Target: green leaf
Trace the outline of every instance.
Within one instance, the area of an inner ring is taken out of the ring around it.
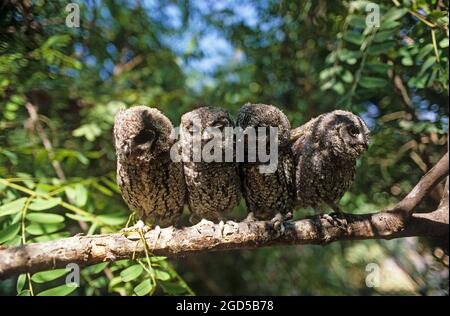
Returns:
[[[69,35],[65,34],[58,34],[50,36],[42,46],[43,47],[40,48],[44,50],[52,47],[54,48],[63,47],[67,45],[70,41],[71,39]]]
[[[39,272],[32,275],[31,280],[34,282],[39,283],[43,283],[51,281],[59,278],[63,276],[69,272],[65,269],[54,269],[56,270],[45,271]]]
[[[85,205],[87,201],[87,197],[88,193],[86,187],[79,183],[75,185],[76,197],[75,204],[80,207],[84,206]]]
[[[386,21],[394,21],[399,19],[403,17],[408,11],[408,9],[406,8],[398,8],[394,7],[384,14],[381,15],[381,20],[382,18],[381,24]]]
[[[418,77],[425,73],[428,69],[436,63],[436,58],[435,56],[431,56],[427,58],[427,59],[422,65],[421,69],[418,75]]]
[[[389,30],[383,31],[376,33],[373,40],[375,41],[373,42],[384,42],[394,36],[398,33],[398,30],[394,29],[396,30]]]
[[[319,78],[322,80],[324,80],[334,75],[342,70],[342,66],[336,66],[334,67],[326,68],[320,72]]]
[[[167,281],[170,280],[171,277],[170,274],[165,271],[159,269],[155,269],[153,270],[155,274],[155,278],[163,281]]]
[[[424,60],[427,55],[433,50],[433,45],[430,43],[421,48],[417,56],[417,60]]]
[[[93,218],[76,214],[66,213],[65,212],[65,216],[69,218],[77,221],[88,222],[92,222],[93,220]]]
[[[362,52],[359,50],[353,50],[343,49],[338,51],[338,59],[342,61],[352,65],[356,63],[358,59],[362,57]]]
[[[369,71],[381,74],[386,74],[388,70],[392,69],[393,67],[393,65],[381,63],[369,63],[367,64],[366,65],[366,69]]]
[[[439,45],[441,48],[445,48],[449,47],[449,38],[445,37],[447,38],[442,39],[439,43]]]
[[[340,95],[344,94],[345,90],[345,88],[342,82],[339,81],[335,83],[332,88],[333,88],[334,91]]]
[[[33,200],[31,204],[29,205],[29,209],[32,210],[40,211],[43,210],[50,209],[56,206],[62,201],[61,198],[60,198],[42,199],[38,198],[34,200]]]
[[[144,296],[148,294],[151,290],[152,288],[152,284],[150,279],[146,279],[140,283],[134,288],[134,292],[139,296]]]
[[[378,55],[383,53],[387,53],[388,51],[396,46],[396,43],[393,41],[389,42],[387,42],[373,45],[368,48],[368,53],[372,55]]]
[[[2,245],[13,246],[17,246],[21,244],[21,236],[19,235],[14,236],[12,239],[11,239],[3,243],[5,244]]]
[[[74,291],[76,290],[78,285],[75,283],[68,283],[70,284],[65,284],[57,287],[46,290],[37,294],[37,296],[66,296],[70,294]]]
[[[112,196],[113,194],[113,192],[104,186],[96,182],[92,182],[92,185],[99,191],[104,194],[108,196]]]
[[[348,24],[353,27],[363,29],[366,27],[366,19],[363,17],[355,15],[350,15],[352,16],[349,16]]]
[[[30,189],[34,189],[35,185],[35,184],[32,180],[28,180],[33,177],[29,174],[21,172],[17,172],[17,174],[21,179],[22,177],[22,181],[25,185],[27,187]]]
[[[18,296],[31,296],[31,294],[30,290],[24,290],[20,292],[19,291]]]
[[[396,28],[401,25],[401,23],[397,21],[391,20],[389,21],[385,21],[381,22],[380,27],[381,30],[386,30]]]
[[[163,256],[152,256],[150,259],[152,263],[157,263],[163,261],[167,259],[167,257]]]
[[[348,83],[352,83],[353,81],[353,76],[351,72],[347,70],[346,69],[342,75],[341,74],[341,78],[344,82]]]
[[[361,87],[369,89],[382,88],[386,86],[387,82],[387,80],[382,78],[370,77],[362,77],[359,82],[358,82]]]
[[[20,227],[20,222],[17,223],[12,225],[11,225],[0,231],[0,244],[1,244],[12,239],[13,238],[19,233]]]
[[[122,271],[121,271],[120,275],[122,279],[123,282],[128,282],[133,280],[137,278],[141,275],[143,271],[143,267],[139,264],[138,264],[131,266]]]
[[[18,294],[19,293],[22,291],[26,281],[27,276],[25,275],[27,274],[20,274],[17,280],[16,289]]]
[[[349,31],[344,34],[343,39],[350,43],[360,46],[364,40],[364,36],[362,34],[350,31]]]
[[[108,225],[114,226],[123,224],[127,221],[127,217],[122,214],[121,212],[120,214],[114,213],[116,214],[112,213],[114,214],[102,215],[97,216],[98,219],[104,223]]]
[[[75,186],[71,187],[65,187],[65,192],[69,201],[79,207],[83,207],[86,203],[87,201],[87,195],[88,193],[84,185],[77,183]]]
[[[54,224],[42,224],[34,223],[29,225],[25,228],[26,232],[32,235],[37,235],[50,234],[58,231],[65,227],[66,226],[62,223]]]
[[[88,141],[94,141],[97,137],[101,135],[101,129],[96,125],[98,124],[91,123],[90,124],[86,124],[81,126],[73,131],[72,135],[76,137],[80,137],[84,136]]]
[[[172,295],[178,295],[185,294],[187,291],[187,289],[179,284],[165,281],[161,281],[157,283],[161,286],[161,287],[165,293]]]
[[[101,272],[102,271],[108,266],[109,262],[104,262],[90,266],[87,268],[92,274],[96,274]]]
[[[412,56],[407,56],[403,57],[401,61],[404,66],[410,66],[414,65],[414,62],[412,58],[410,57]]]
[[[0,207],[0,217],[17,213],[18,212],[22,211],[23,208],[27,199],[26,197],[23,197],[8,203],[1,206]]]
[[[119,188],[117,184],[117,183],[114,182],[106,178],[103,178],[102,181],[111,189],[117,193],[121,193]]]
[[[121,277],[118,276],[113,278],[109,281],[108,287],[108,291],[115,291],[117,289],[123,288],[122,287],[118,285],[120,285],[122,281]]]
[[[29,220],[33,222],[47,224],[64,222],[64,217],[60,215],[56,214],[44,213],[30,213],[25,217]]]
[[[60,239],[68,237],[71,235],[70,232],[66,231],[62,231],[57,233],[49,234],[38,236],[31,240],[33,242],[43,242]]]
[[[2,151],[0,151],[0,154],[2,154],[8,158],[14,166],[18,164],[18,158],[16,154],[8,150],[6,150],[2,148]]]

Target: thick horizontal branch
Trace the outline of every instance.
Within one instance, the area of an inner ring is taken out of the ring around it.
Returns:
[[[391,210],[361,215],[345,214],[347,225],[344,230],[341,224],[328,216],[318,215],[285,224],[286,229],[283,235],[273,229],[269,223],[264,221],[234,222],[230,221],[222,225],[204,221],[194,226],[177,229],[172,227],[146,232],[145,237],[148,246],[153,254],[171,257],[222,250],[247,249],[277,245],[327,244],[334,241],[373,239],[389,239],[412,236],[449,237],[449,214],[448,177],[441,202],[436,210],[429,213],[410,214],[436,184],[448,174],[448,152],[419,182],[413,190]],[[138,239],[126,237],[122,234],[79,236],[53,241],[10,247],[0,247],[0,279],[26,272],[33,273],[39,271],[65,267],[68,263],[75,263],[81,266],[144,255],[144,244]]]
[[[154,255],[174,257],[220,250],[249,249],[275,245],[325,244],[335,241],[373,239],[379,238],[388,239],[411,236],[430,236],[439,237],[448,236],[449,227],[448,210],[448,204],[431,213],[414,214],[407,228],[401,231],[389,231],[388,223],[392,220],[392,212],[381,212],[373,214],[358,215],[346,214],[348,225],[348,230],[344,230],[325,217],[319,215],[296,221],[286,225],[286,232],[281,236],[265,221],[247,222],[228,222],[223,226],[204,221],[194,226],[177,229],[171,227],[162,229],[159,234],[156,230],[148,231],[145,236],[148,245]],[[130,239],[121,234],[76,236],[60,240],[0,249],[0,278],[4,278],[24,272],[34,272],[64,267],[70,263],[75,263],[81,266],[89,265],[106,261],[111,261],[144,255],[142,241]]]
[[[449,173],[449,153],[447,152],[439,161],[436,165],[425,174],[417,184],[404,199],[397,204],[393,211],[396,211],[402,214],[404,220],[408,220],[413,213],[415,207],[419,205],[422,200],[430,193],[432,189],[446,177]]]

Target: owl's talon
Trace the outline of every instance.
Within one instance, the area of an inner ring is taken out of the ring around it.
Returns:
[[[218,234],[221,239],[224,235],[223,236],[225,224],[223,221],[224,220],[221,220],[218,225],[219,231],[218,229],[219,233]]]
[[[285,221],[289,221],[293,219],[293,213],[291,212],[289,212],[284,215],[284,219]]]
[[[161,234],[161,229],[159,225],[157,225],[156,227],[155,225],[154,231],[155,231],[157,235],[153,244],[152,249],[152,253],[156,247],[158,241]]]
[[[335,213],[330,214],[332,215],[327,214],[323,214],[322,217],[322,218],[326,220],[330,225],[335,226],[342,230],[346,232],[348,232],[349,228],[348,229],[348,224],[347,220],[342,212],[339,212]]]
[[[196,224],[196,225],[201,226],[207,225],[208,226],[213,226],[215,225],[214,222],[208,220],[204,218],[202,218],[201,221]]]
[[[254,222],[255,221],[255,217],[253,212],[249,212],[247,216],[243,221],[243,222],[248,223]]]
[[[141,238],[141,237],[140,233],[144,234],[151,230],[152,229],[141,220],[140,220],[134,225],[129,227],[123,228],[120,231],[124,236],[131,240],[137,240]]]
[[[334,218],[328,214],[322,214],[322,216],[321,217],[326,220],[326,221],[332,225],[334,225]]]
[[[227,236],[239,231],[239,227],[238,223],[234,222],[235,221],[228,220],[225,225],[223,229],[223,237]]]
[[[271,223],[274,230],[280,233],[280,235],[283,235],[285,232],[286,231],[285,222],[287,219],[287,214],[284,215],[280,213],[277,213],[273,219],[272,217]]]
[[[337,213],[336,214],[337,216],[336,220],[338,224],[338,227],[346,232],[350,231],[349,230],[348,222],[343,212],[341,211]]]

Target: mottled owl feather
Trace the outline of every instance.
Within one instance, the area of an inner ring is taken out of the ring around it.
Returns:
[[[290,132],[290,124],[285,114],[274,106],[261,104],[247,104],[242,107],[239,112],[237,118],[237,125],[244,129],[248,128],[269,127],[278,127],[278,163],[273,173],[262,173],[260,169],[262,163],[258,161],[252,162],[247,161],[240,163],[241,178],[242,186],[242,192],[245,199],[248,211],[253,213],[256,218],[265,220],[274,218],[278,214],[284,215],[291,211],[293,206],[294,179],[293,164],[293,158],[290,146],[289,138]],[[267,149],[270,144],[266,143]]]
[[[209,162],[201,161],[194,161],[191,153],[189,156],[189,161],[184,161],[184,172],[188,193],[188,204],[194,221],[205,219],[217,222],[218,221],[224,219],[225,214],[238,204],[240,197],[240,183],[237,165],[233,158],[229,163],[224,161],[224,151],[226,146],[233,146],[233,138],[230,143],[220,140],[217,144],[216,148],[222,151],[221,157],[222,162],[213,161]],[[208,133],[207,128],[214,128],[224,139],[224,129],[227,127],[234,128],[234,123],[228,111],[220,108],[212,107],[202,107],[194,110],[183,115],[181,119],[181,143],[185,151],[188,148],[192,154],[194,144],[193,139],[195,132],[201,137],[201,148],[203,148],[208,142],[212,140],[212,133]],[[200,148],[195,148],[195,150],[200,150]]]
[[[300,127],[291,131],[292,150],[295,162],[295,180],[296,206],[300,208],[309,207],[316,208],[325,203],[334,208],[353,182],[355,172],[356,160],[368,147],[369,137],[369,130],[363,120],[358,116],[346,111],[337,110],[316,117]]]
[[[176,140],[171,138],[173,127],[169,119],[156,109],[144,106],[137,106],[124,110],[120,110],[115,116],[114,133],[117,161],[117,181],[125,201],[132,210],[136,211],[138,218],[148,224],[164,227],[175,224],[182,213],[185,200],[186,192],[182,164],[181,162],[173,162],[170,157],[170,149]]]

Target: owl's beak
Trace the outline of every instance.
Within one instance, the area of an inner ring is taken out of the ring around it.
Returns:
[[[368,143],[366,138],[363,134],[359,134],[358,137],[358,141],[361,146],[366,150],[368,149]]]
[[[289,137],[291,142],[294,142],[304,134],[301,128],[295,128],[297,129],[292,129],[290,132],[290,137]]]

